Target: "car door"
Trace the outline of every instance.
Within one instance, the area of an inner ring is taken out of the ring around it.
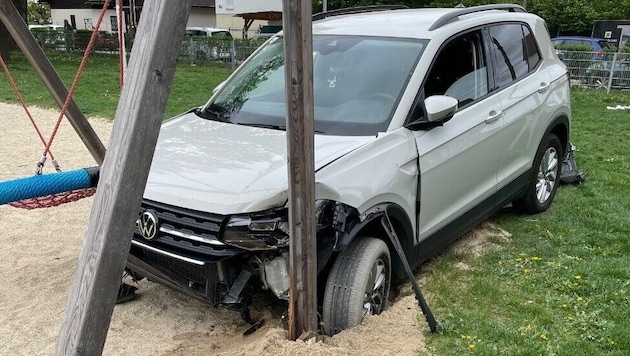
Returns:
[[[545,104],[550,93],[551,77],[545,68],[541,66],[542,60],[535,38],[527,25],[518,23],[510,23],[490,26],[488,30],[492,51],[494,87],[503,107],[503,118],[504,122],[503,139],[500,145],[501,156],[500,156],[497,177],[499,189],[506,186],[527,171],[531,167],[534,155],[541,139],[540,135],[536,129],[540,127],[540,121],[545,113]]]
[[[453,118],[442,126],[425,131],[414,132],[419,154],[420,184],[420,209],[418,219],[418,240],[422,240],[461,217],[466,213],[474,210],[482,214],[494,208],[493,194],[496,190],[496,174],[499,158],[499,133],[503,124],[502,110],[499,98],[490,94],[488,85],[489,63],[483,44],[482,31],[478,30],[457,36],[442,47],[429,71],[424,85],[425,97],[433,95],[449,95],[458,99],[460,106]]]

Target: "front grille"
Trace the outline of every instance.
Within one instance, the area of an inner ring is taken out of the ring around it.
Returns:
[[[174,254],[207,262],[215,262],[237,254],[241,251],[222,243],[221,237],[230,216],[201,212],[151,201],[143,200],[139,214],[149,210],[157,216],[159,223],[159,229],[157,237],[152,240],[145,240],[136,228],[134,239],[146,245]]]

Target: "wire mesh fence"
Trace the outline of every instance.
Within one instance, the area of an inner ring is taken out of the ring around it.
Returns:
[[[217,38],[197,36],[186,36],[183,40],[180,48],[179,61],[193,65],[204,65],[212,63],[222,63],[236,67],[260,46],[265,41],[261,39],[250,39]],[[31,31],[40,46],[45,52],[70,53],[83,53],[86,49],[90,39],[91,31],[59,31],[50,30],[46,31]],[[98,32],[91,55],[108,55],[117,54],[119,50],[118,38],[116,33]],[[125,35],[125,47],[128,55],[131,51],[134,38],[130,35]]]
[[[606,52],[594,52],[568,51],[560,50],[564,57],[564,62],[570,75],[572,85],[605,89],[609,91],[612,89],[623,90],[630,90],[630,53]]]
[[[606,52],[594,52],[559,50],[564,57],[563,61],[570,75],[572,85],[604,89],[630,90],[630,53]],[[265,39],[251,39],[217,38],[198,36],[186,36],[182,42],[179,54],[179,62],[194,65],[205,65],[215,63],[222,63],[230,66],[234,69],[263,43]],[[87,47],[92,31],[81,30],[75,31],[49,31],[31,31],[37,41],[46,52],[69,53],[83,53]],[[96,38],[92,55],[109,55],[118,53],[118,41],[117,34],[113,33],[99,32]],[[130,35],[125,35],[125,45],[127,53],[131,52],[134,38]]]

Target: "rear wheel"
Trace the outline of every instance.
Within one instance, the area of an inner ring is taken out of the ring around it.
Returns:
[[[513,202],[513,206],[519,210],[526,213],[538,213],[547,210],[551,204],[556,193],[559,183],[560,172],[562,161],[562,146],[558,137],[554,134],[550,134],[541,145],[534,160],[534,167],[535,171],[529,184],[527,192],[524,197]]]
[[[345,250],[340,253],[335,261],[329,274],[326,286],[323,304],[322,317],[324,331],[328,336],[359,324],[365,315],[379,314],[387,307],[387,300],[390,288],[391,274],[391,261],[389,249],[383,241],[375,238],[367,237],[353,241]]]

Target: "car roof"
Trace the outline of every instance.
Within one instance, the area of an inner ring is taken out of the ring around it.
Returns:
[[[558,36],[556,37],[555,37],[551,40],[556,40],[573,39],[577,40],[596,41],[606,41],[606,39],[597,38],[582,36]]]
[[[186,30],[206,31],[212,32],[216,32],[225,31],[229,32],[229,30],[220,28],[202,27],[186,27]]]
[[[410,38],[431,38],[435,37],[435,32],[445,30],[449,32],[489,23],[498,22],[504,22],[509,19],[527,21],[538,16],[524,12],[508,12],[504,10],[487,9],[483,11],[455,16],[465,9],[455,8],[421,8],[419,9],[408,9],[354,13],[324,18],[313,23],[313,34],[322,34],[378,36]],[[448,16],[454,16],[451,22],[441,23]],[[431,28],[437,25],[439,20],[441,24],[436,28]]]

